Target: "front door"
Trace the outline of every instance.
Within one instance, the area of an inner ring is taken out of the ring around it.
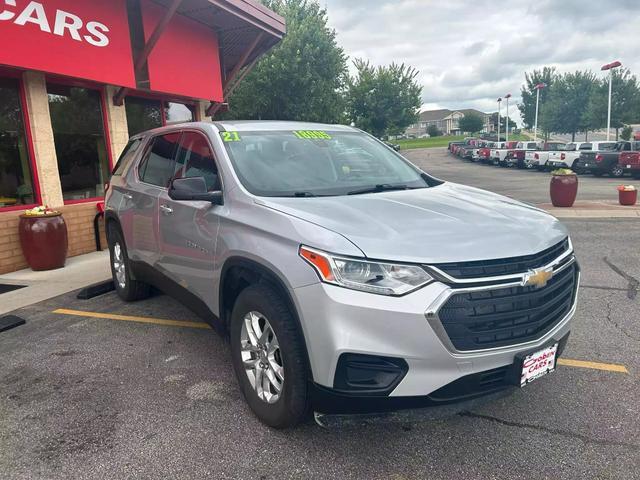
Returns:
[[[154,265],[159,257],[160,251],[160,245],[158,241],[158,198],[166,189],[174,170],[174,156],[181,133],[175,132],[151,139],[137,169],[128,173],[130,188],[123,195],[123,201],[120,207],[119,214],[130,258]]]
[[[158,265],[159,269],[174,281],[198,296],[211,308],[213,307],[213,293],[214,257],[219,219],[217,209],[221,208],[205,201],[175,201],[170,198],[165,190],[159,197],[159,236],[161,247],[161,255]],[[210,191],[219,190],[220,184],[216,163],[209,142],[204,134],[194,131],[184,131],[178,148],[174,178],[203,177]]]

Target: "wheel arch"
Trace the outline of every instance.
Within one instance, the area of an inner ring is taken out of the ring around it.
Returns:
[[[236,256],[227,259],[221,270],[219,288],[219,317],[228,335],[230,331],[229,325],[231,312],[235,301],[242,290],[251,285],[258,284],[266,284],[271,286],[279,293],[290,309],[302,341],[307,369],[312,379],[308,349],[298,310],[290,290],[287,286],[281,275],[268,266],[246,257]]]

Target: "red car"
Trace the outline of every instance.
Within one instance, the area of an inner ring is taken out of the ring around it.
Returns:
[[[634,141],[631,146],[632,150],[630,151],[625,151],[621,152],[618,158],[618,163],[620,167],[622,167],[623,171],[630,172],[634,178],[640,178],[640,141]]]

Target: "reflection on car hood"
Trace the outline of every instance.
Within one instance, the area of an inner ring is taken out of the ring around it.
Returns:
[[[493,259],[527,255],[541,251],[559,242],[567,236],[567,231],[556,219],[543,211],[509,198],[475,188],[450,183],[430,188],[349,196],[302,198],[261,198],[259,202],[268,207],[324,227],[344,236],[360,248],[367,257],[377,259],[429,263]],[[313,239],[307,239],[308,246],[313,246]]]

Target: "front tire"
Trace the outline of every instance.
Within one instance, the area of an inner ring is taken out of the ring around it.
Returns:
[[[236,301],[231,315],[230,340],[233,367],[242,393],[254,414],[264,423],[277,429],[293,427],[305,418],[309,410],[309,401],[307,389],[308,375],[304,345],[291,310],[280,294],[272,286],[259,284],[248,287],[241,292]]]
[[[108,242],[110,254],[110,261],[113,281],[117,293],[120,298],[125,301],[131,301],[140,300],[146,298],[150,295],[150,286],[147,284],[134,279],[131,274],[131,266],[122,234],[119,228],[110,224],[108,232]]]

